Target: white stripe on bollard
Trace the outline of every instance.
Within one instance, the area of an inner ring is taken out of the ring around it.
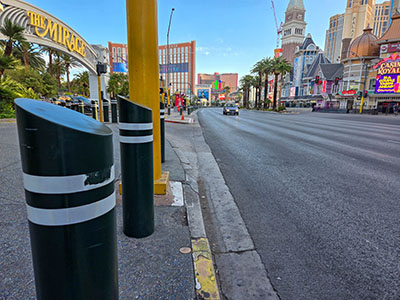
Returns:
[[[68,208],[56,209],[46,209],[38,208],[27,205],[27,213],[29,221],[38,225],[49,226],[62,226],[75,224],[85,222],[94,219],[103,215],[107,213],[113,209],[116,205],[116,201],[115,192],[106,198],[96,202],[89,204],[81,206]]]
[[[119,129],[124,130],[149,130],[153,129],[153,123],[119,123]]]
[[[121,136],[120,134],[120,142],[122,143],[137,144],[144,143],[148,143],[153,141],[153,135],[141,136]]]
[[[160,115],[160,119],[165,119],[165,116],[164,115]]]
[[[165,109],[160,109],[160,113],[165,113]]]
[[[23,173],[24,188],[28,191],[36,193],[47,194],[66,194],[86,191],[91,190],[105,186],[114,181],[115,177],[114,165],[110,169],[110,176],[100,183],[95,184],[91,184],[86,180],[90,178],[90,174],[95,174],[95,172],[89,174],[85,174],[65,176],[39,176]]]

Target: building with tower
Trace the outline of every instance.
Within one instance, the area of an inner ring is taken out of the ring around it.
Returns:
[[[294,56],[296,51],[296,48],[302,44],[304,40],[305,36],[306,23],[305,20],[305,9],[304,5],[303,0],[290,0],[289,4],[285,13],[285,22],[282,27],[282,40],[283,58],[291,64],[293,65]]]
[[[357,37],[362,35],[365,28],[372,27],[374,23],[375,7],[375,0],[347,0],[346,8],[344,18],[343,35],[341,55],[341,59],[345,59],[351,42]]]

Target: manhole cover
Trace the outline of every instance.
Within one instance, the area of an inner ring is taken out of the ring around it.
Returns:
[[[183,247],[179,249],[180,253],[184,254],[188,254],[191,253],[191,248],[187,247]]]

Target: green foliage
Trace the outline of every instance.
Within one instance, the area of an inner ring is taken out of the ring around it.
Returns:
[[[31,68],[27,68],[29,69],[11,70],[6,72],[6,77],[15,81],[23,85],[23,87],[27,89],[31,89],[37,94],[43,95],[48,92],[44,88],[44,82],[41,74],[37,71]]]
[[[71,82],[71,92],[75,94],[80,94],[86,97],[89,96],[89,73],[87,71],[74,75],[74,78]]]
[[[4,88],[0,86],[0,119],[3,118],[15,118],[15,113],[13,105],[13,100],[18,97],[15,93],[8,89]]]
[[[112,98],[114,98],[118,95],[127,96],[129,93],[129,86],[128,77],[126,74],[118,73],[111,74],[108,84],[107,91],[109,93],[110,93]]]
[[[280,106],[279,106],[274,110],[278,112],[279,112],[287,110],[286,109],[286,107],[282,105]]]

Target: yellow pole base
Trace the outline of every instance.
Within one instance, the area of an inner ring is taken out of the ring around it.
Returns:
[[[165,195],[167,192],[167,188],[169,183],[169,179],[170,175],[169,172],[165,171],[161,173],[161,178],[157,180],[155,180],[154,185],[154,194],[159,195]]]

